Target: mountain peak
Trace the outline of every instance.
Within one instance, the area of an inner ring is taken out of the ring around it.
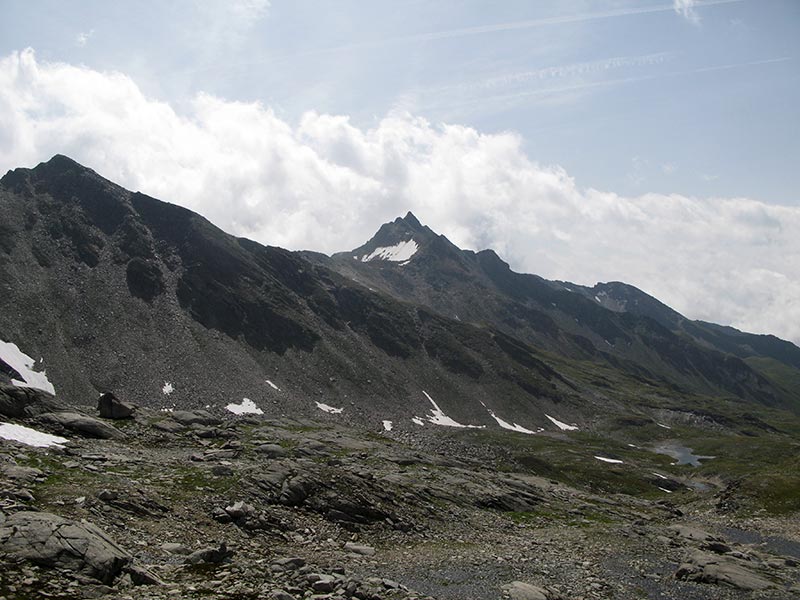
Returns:
[[[2,183],[7,186],[12,187],[23,185],[32,177],[36,180],[46,179],[72,172],[77,173],[94,173],[89,168],[82,165],[76,161],[62,154],[56,154],[47,161],[42,162],[32,169],[28,168],[19,168],[8,171],[2,179]]]
[[[40,163],[31,170],[34,174],[47,176],[58,175],[69,172],[88,172],[92,170],[79,163],[66,155],[56,154],[47,161]]]
[[[409,226],[414,229],[421,229],[424,227],[421,223],[411,211],[408,211],[405,217],[396,219],[396,222],[405,222]]]

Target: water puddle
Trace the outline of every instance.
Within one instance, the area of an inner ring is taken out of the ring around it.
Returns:
[[[715,458],[714,456],[709,456],[695,455],[692,449],[673,441],[659,444],[653,448],[654,452],[672,457],[676,462],[673,464],[680,465],[688,465],[696,467],[700,465],[702,460],[707,460]]]

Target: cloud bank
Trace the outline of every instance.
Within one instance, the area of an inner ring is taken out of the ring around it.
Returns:
[[[389,114],[367,130],[353,125],[347,117],[307,112],[298,123],[288,123],[262,104],[233,102],[199,93],[182,114],[167,104],[144,96],[135,83],[124,75],[63,64],[38,62],[30,49],[0,60],[0,169],[34,165],[56,153],[66,154],[122,185],[194,209],[228,232],[292,249],[312,249],[329,253],[356,247],[370,237],[382,223],[410,211],[463,248],[493,248],[517,270],[587,284],[611,280],[624,280],[658,297],[686,315],[800,341],[800,208],[770,205],[747,198],[702,198],[659,194],[625,197],[612,192],[581,188],[561,167],[538,164],[524,153],[520,137],[514,133],[484,134],[467,126],[434,124],[409,114]]]

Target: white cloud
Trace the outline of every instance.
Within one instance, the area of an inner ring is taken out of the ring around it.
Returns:
[[[695,9],[697,4],[696,0],[673,0],[673,8],[676,13],[680,15],[694,25],[699,25],[700,21],[700,17]]]
[[[32,50],[0,59],[0,169],[33,165],[57,153],[67,154],[120,184],[196,210],[229,232],[293,249],[306,248],[330,252],[355,248],[372,235],[381,223],[412,210],[421,220],[465,248],[493,247],[518,270],[591,284],[598,280],[623,280],[638,286],[691,317],[731,324],[747,330],[775,333],[800,343],[800,211],[797,207],[774,206],[746,198],[704,198],[656,194],[627,197],[610,192],[579,188],[563,168],[538,164],[524,153],[520,137],[513,133],[487,135],[462,125],[437,125],[405,113],[387,115],[369,130],[354,126],[347,117],[308,112],[298,123],[288,123],[261,104],[231,102],[200,93],[184,115],[162,102],[145,97],[135,83],[125,76],[62,64],[38,63]]]

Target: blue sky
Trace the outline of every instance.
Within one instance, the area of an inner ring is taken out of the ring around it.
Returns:
[[[660,298],[687,315],[800,340],[800,142],[800,3],[795,0],[577,0],[525,2],[207,0],[203,2],[4,1],[0,39],[0,169],[34,165],[58,152],[67,154],[121,184],[197,210],[228,231],[271,244],[333,252],[358,246],[383,223],[409,210],[465,248],[496,248],[516,269],[580,283],[623,279]]]
[[[562,165],[583,185],[627,193],[654,191],[700,195],[749,196],[771,202],[798,205],[800,82],[800,3],[792,0],[749,0],[697,5],[684,17],[668,2],[571,1],[553,2],[420,2],[306,1],[276,2],[205,3],[202,10],[187,2],[37,2],[5,0],[6,16],[0,26],[1,53],[32,47],[40,60],[82,64],[98,70],[118,70],[132,77],[145,93],[179,106],[201,91],[233,100],[263,101],[291,122],[307,110],[350,115],[355,124],[366,126],[398,107],[434,121],[468,124],[488,133],[513,129],[524,137],[526,151],[540,161]]]

